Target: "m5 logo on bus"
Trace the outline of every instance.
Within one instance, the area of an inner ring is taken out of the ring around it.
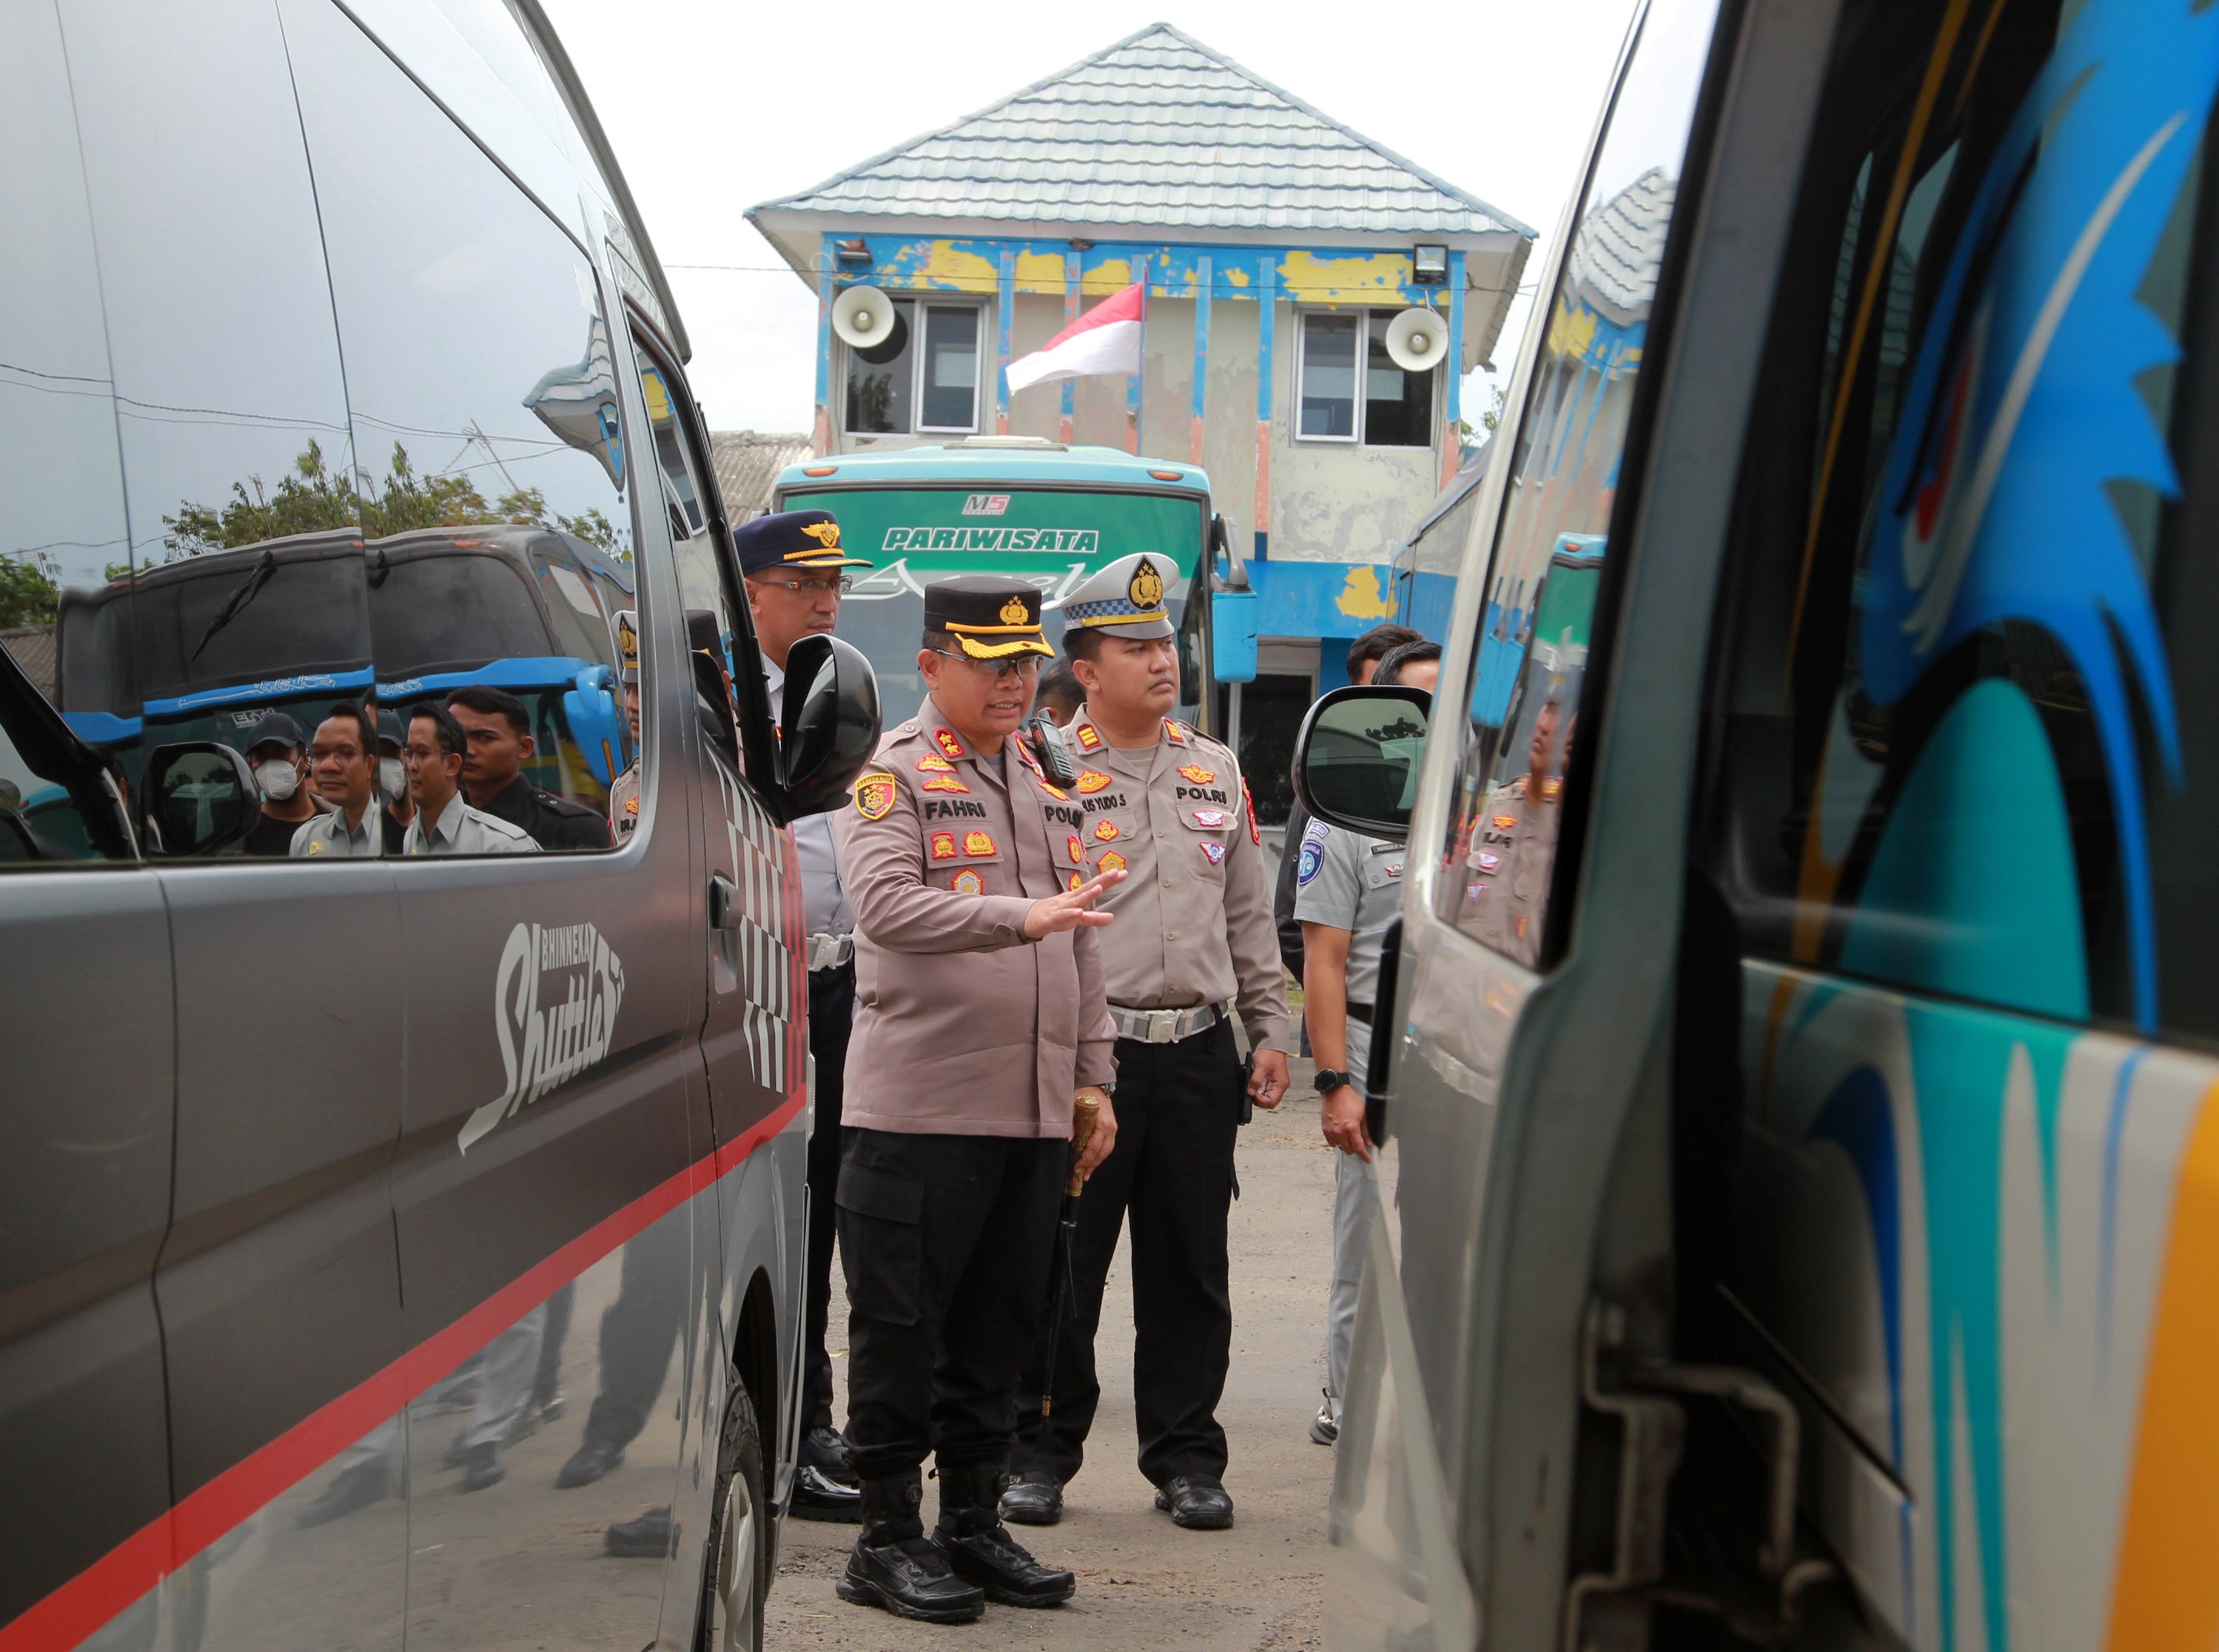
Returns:
[[[463,1152],[510,1115],[604,1058],[609,1051],[625,978],[619,959],[591,923],[545,927],[519,922],[506,942],[496,972],[494,1011],[506,1080],[503,1094],[473,1111],[457,1135]]]
[[[1005,494],[974,494],[967,495],[961,513],[965,516],[1002,516],[1007,512],[1010,496]]]

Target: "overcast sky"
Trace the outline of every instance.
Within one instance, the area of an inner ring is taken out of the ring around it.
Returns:
[[[1397,15],[1194,0],[1147,12],[1033,6],[923,7],[860,0],[740,5],[727,0],[630,0],[624,5],[544,0],[610,136],[672,282],[695,349],[688,375],[714,428],[806,432],[811,425],[815,299],[743,216],[751,205],[796,191],[1054,73],[1153,21],[1168,22],[1358,131],[1538,229],[1546,246],[1584,148],[1633,0],[1478,0]],[[1514,309],[1495,361],[1507,376],[1531,295]],[[1482,373],[1466,384],[1467,417],[1487,406]]]

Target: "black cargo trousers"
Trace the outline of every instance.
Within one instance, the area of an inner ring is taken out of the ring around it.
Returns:
[[[1173,1045],[1117,1040],[1116,1140],[1110,1155],[1087,1182],[1079,1204],[1073,1263],[1073,1297],[1062,1323],[1047,1450],[1039,1450],[1034,1438],[1047,1357],[1045,1326],[1037,1336],[1017,1394],[1020,1440],[1011,1469],[1048,1472],[1065,1482],[1078,1474],[1101,1394],[1094,1349],[1110,1264],[1129,1217],[1135,1338],[1134,1382],[1141,1471],[1157,1486],[1184,1474],[1222,1475],[1228,1461],[1227,1438],[1215,1414],[1230,1363],[1228,1226],[1243,1082],[1233,1026],[1223,1020]]]
[[[1007,1460],[1013,1438],[1017,1376],[1045,1306],[1051,1253],[1069,1154],[1067,1140],[896,1133],[845,1127],[837,1200],[839,1245],[850,1308],[848,1435],[859,1475],[868,1481],[905,1473],[935,1453],[942,1472]]]
[[[805,1289],[804,1369],[801,1421],[804,1431],[833,1425],[834,1377],[825,1341],[829,1320],[830,1271],[836,1239],[836,1201],[841,1158],[844,1069],[855,1003],[855,971],[851,961],[809,973],[809,1044],[815,1065],[816,1111],[806,1163],[808,1210]]]

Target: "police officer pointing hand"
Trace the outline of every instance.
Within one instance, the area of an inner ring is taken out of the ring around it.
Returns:
[[[1069,795],[1045,780],[1012,736],[1025,715],[1047,644],[1039,629],[1040,593],[1029,584],[981,576],[929,585],[919,668],[930,692],[915,717],[891,730],[836,825],[842,880],[854,910],[856,1008],[846,1069],[837,1233],[851,1311],[848,1441],[862,1492],[863,1529],[837,1589],[844,1599],[933,1621],[971,1621],[988,1598],[1018,1605],[1054,1605],[1073,1593],[1073,1574],[1042,1566],[1010,1537],[996,1509],[1014,1437],[1014,1387],[1043,1307],[1076,1102],[1082,1094],[1099,1105],[1098,1124],[1078,1168],[1090,1173],[1115,1144],[1117,1124],[1104,1090],[1116,1075],[1097,931],[1110,921],[1094,904],[1122,874],[1082,866]],[[941,1510],[929,1540],[921,1524],[921,1465],[929,1450],[937,1456]]]
[[[1116,1146],[1080,1203],[1073,1257],[1074,1310],[1062,1326],[1045,1440],[1023,1442],[1003,1512],[1022,1524],[1053,1524],[1060,1515],[1062,1485],[1078,1471],[1100,1394],[1092,1347],[1107,1275],[1122,1227],[1130,1220],[1135,1332],[1134,1380],[1141,1472],[1159,1487],[1155,1503],[1183,1527],[1223,1528],[1234,1512],[1222,1482],[1228,1448],[1215,1414],[1230,1357],[1228,1219],[1243,1096],[1275,1108],[1287,1086],[1291,1034],[1266,874],[1246,786],[1231,750],[1166,716],[1178,703],[1178,661],[1165,599],[1170,560],[1138,553],[1110,563],[1065,597],[1066,648],[1086,696],[1066,734],[1079,764],[1066,848],[1074,862],[1130,876],[1106,901],[1116,921],[1100,941],[1116,1045],[1122,1127]],[[1049,1362],[1043,1345],[1029,1364],[1020,1414],[1036,1415]]]

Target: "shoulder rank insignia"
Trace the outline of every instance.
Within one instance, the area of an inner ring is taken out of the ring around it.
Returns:
[[[636,817],[639,812],[639,798],[635,795],[627,798],[625,804],[625,811],[628,815]]]
[[[1100,792],[1112,784],[1111,776],[1088,768],[1081,773],[1076,783],[1077,790],[1083,794],[1091,794]]]
[[[1097,863],[1097,870],[1103,873],[1125,871],[1127,866],[1127,861],[1122,854],[1115,851],[1107,851],[1102,854]]]
[[[932,738],[941,752],[948,759],[960,759],[967,755],[967,749],[954,734],[945,728],[935,728]]]
[[[1221,865],[1226,853],[1225,845],[1215,840],[1203,840],[1199,846],[1206,859],[1214,866]]]
[[[1214,808],[1204,808],[1191,810],[1192,817],[1197,825],[1208,829],[1221,829],[1228,823],[1229,817],[1226,810]]]
[[[1098,732],[1089,723],[1081,723],[1077,726],[1076,737],[1082,749],[1088,751],[1097,749],[1103,742]]]
[[[927,753],[917,760],[915,767],[920,773],[932,772],[945,773],[953,772],[954,765],[944,758]]]
[[[1069,793],[1061,788],[1042,779],[1038,781],[1041,790],[1060,801],[1068,801]]]
[[[983,880],[975,870],[967,868],[955,875],[951,886],[954,892],[973,895],[981,895],[984,890]]]
[[[957,858],[958,852],[954,834],[949,831],[942,830],[932,833],[930,839],[930,857],[936,860]]]
[[[1082,840],[1075,833],[1067,836],[1067,851],[1070,859],[1074,865],[1084,865],[1085,850]]]
[[[1013,749],[1021,762],[1037,776],[1041,772],[1040,764],[1029,742],[1022,740],[1015,740],[1008,742],[1010,748]]]
[[[1252,799],[1247,783],[1244,777],[1242,786],[1244,803],[1248,829],[1252,846],[1260,847],[1260,833]]]
[[[967,832],[963,845],[963,852],[967,856],[993,856],[998,852],[990,834],[980,829]]]
[[[1517,815],[1511,813],[1497,813],[1492,817],[1492,825],[1498,830],[1507,831],[1514,829],[1518,823]]]
[[[892,809],[897,795],[895,775],[885,771],[870,771],[859,777],[853,788],[857,813],[867,820],[875,821],[886,816]]]
[[[1093,835],[1099,841],[1106,842],[1115,841],[1120,834],[1120,829],[1115,822],[1105,817],[1097,821],[1093,829]]]
[[[927,779],[922,783],[921,789],[928,792],[954,793],[967,793],[972,789],[958,777],[951,773]]]
[[[1190,764],[1183,766],[1177,772],[1194,785],[1206,785],[1214,782],[1216,778],[1215,772],[1198,765]]]
[[[1171,719],[1165,717],[1164,724],[1166,736],[1174,744],[1184,746],[1188,743],[1188,736],[1183,726]]]
[[[1544,779],[1541,789],[1541,795],[1545,800],[1554,800],[1562,791],[1563,782],[1560,778],[1551,777]]]

